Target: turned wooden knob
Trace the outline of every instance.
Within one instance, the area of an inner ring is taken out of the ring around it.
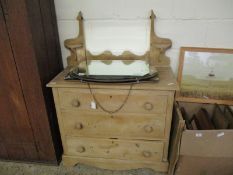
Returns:
[[[149,157],[153,156],[152,155],[150,151],[143,151],[143,156],[148,158]]]
[[[148,125],[144,126],[144,131],[148,133],[154,132],[153,131],[153,127],[151,126]]]
[[[72,106],[75,107],[79,107],[80,105],[80,104],[79,100],[76,99],[72,101]]]
[[[144,105],[144,109],[150,111],[154,108],[153,104],[149,102],[146,102]]]
[[[81,146],[77,147],[76,151],[77,149],[77,152],[81,153],[85,152],[85,147]]]
[[[76,123],[75,125],[75,129],[81,130],[83,128],[83,124],[81,123]]]

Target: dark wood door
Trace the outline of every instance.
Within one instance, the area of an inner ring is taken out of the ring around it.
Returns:
[[[60,69],[58,65],[59,61],[58,57],[56,57],[56,50],[54,40],[55,36],[53,32],[49,32],[48,27],[53,28],[52,12],[48,10],[44,13],[41,12],[45,9],[49,9],[53,6],[49,0],[0,0],[5,7],[7,16],[5,18],[7,29],[11,43],[11,47],[13,51],[18,74],[21,84],[21,88],[23,93],[25,102],[33,131],[35,140],[38,150],[39,161],[56,162],[56,153],[55,146],[60,145],[58,139],[59,135],[55,117],[55,110],[53,102],[51,90],[45,86],[59,71]],[[52,19],[49,25],[48,19]],[[52,131],[56,128],[54,135]]]
[[[35,142],[32,129],[30,120],[22,91],[21,84],[18,74],[11,43],[5,20],[8,17],[4,14],[2,5],[0,2],[0,158],[7,158],[19,160],[38,160],[38,153]]]
[[[61,71],[62,67],[57,27],[54,4],[53,0],[0,0],[0,158],[53,163],[57,164],[60,159],[62,151],[60,136],[57,122],[56,115],[51,89],[46,88],[46,84],[57,74]]]

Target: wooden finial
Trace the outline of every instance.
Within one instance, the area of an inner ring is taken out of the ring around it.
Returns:
[[[79,20],[83,20],[83,16],[81,11],[80,11],[76,19]]]
[[[150,15],[151,19],[155,19],[156,17],[156,16],[153,10],[151,10],[151,17]]]
[[[170,62],[168,57],[165,55],[165,51],[172,46],[170,45],[172,44],[170,39],[162,38],[158,37],[155,32],[155,25],[154,27],[156,15],[154,13],[152,9],[151,11],[151,17],[150,15],[151,25],[150,42],[150,65],[157,66],[168,66]]]
[[[65,47],[70,50],[71,54],[67,59],[68,65],[70,66],[74,66],[81,62],[81,60],[85,60],[85,45],[84,30],[83,19],[82,12],[80,11],[76,19],[78,20],[79,26],[79,33],[77,37],[76,38],[68,39],[64,41]]]

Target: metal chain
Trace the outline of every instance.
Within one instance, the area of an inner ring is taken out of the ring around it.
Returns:
[[[113,110],[112,111],[107,109],[101,105],[99,101],[98,101],[91,88],[90,83],[87,83],[88,87],[93,98],[96,104],[105,112],[111,114],[113,114],[121,110],[124,106],[128,100],[129,97],[133,86],[133,83],[131,84],[127,95],[123,102],[117,109]]]

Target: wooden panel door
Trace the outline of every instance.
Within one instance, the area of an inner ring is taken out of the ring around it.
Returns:
[[[28,113],[25,102],[17,70],[15,63],[14,56],[5,21],[6,15],[4,15],[3,8],[2,4],[0,2],[0,157],[3,158],[21,160],[38,160],[38,152],[36,147]]]
[[[61,152],[58,127],[56,123],[55,110],[51,90],[45,86],[60,70],[60,58],[57,54],[55,29],[52,22],[57,21],[52,18],[53,13],[52,10],[54,6],[51,0],[16,0],[0,0],[6,7],[6,12],[7,16],[5,20],[10,39],[18,74],[21,84],[21,88],[23,93],[25,102],[33,131],[35,140],[38,150],[39,161],[54,163],[57,163]]]

